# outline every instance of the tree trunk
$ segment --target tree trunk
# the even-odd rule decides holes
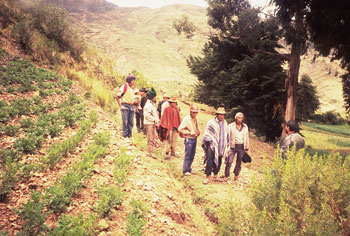
[[[291,54],[290,55],[289,62],[288,77],[286,81],[285,87],[287,94],[286,108],[285,115],[285,121],[288,122],[289,120],[293,120],[295,119],[295,115],[297,100],[297,95],[298,79],[300,64],[301,47],[300,43],[296,42],[292,44]],[[283,127],[282,136],[283,138],[286,134],[285,127]]]

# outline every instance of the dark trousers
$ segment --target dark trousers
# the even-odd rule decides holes
[[[220,169],[222,161],[222,155],[219,155],[218,160],[218,165],[216,165],[214,161],[215,155],[214,151],[210,148],[208,148],[207,151],[207,161],[205,170],[205,174],[208,176],[210,176],[213,171],[214,175],[217,175]]]
[[[137,110],[135,113],[136,125],[138,132],[144,132],[144,120],[143,111],[141,110]]]
[[[234,159],[234,158],[237,153],[236,164],[233,173],[236,175],[234,176],[238,176],[241,170],[241,166],[242,158],[244,154],[244,145],[242,144],[237,144],[236,143],[235,148],[231,148],[231,153],[227,159],[226,161],[225,172],[225,176],[228,177],[230,176],[230,169]]]
[[[192,172],[192,170],[191,166],[195,156],[196,150],[197,139],[189,138],[184,138],[185,150],[185,154],[183,164],[183,173],[190,172]]]

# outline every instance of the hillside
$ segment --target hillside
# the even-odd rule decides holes
[[[79,30],[87,41],[115,60],[115,69],[125,74],[129,73],[133,69],[140,71],[157,87],[174,94],[180,92],[187,95],[191,93],[191,87],[197,80],[190,72],[186,62],[189,55],[200,56],[203,46],[207,39],[202,32],[210,32],[207,22],[206,9],[201,7],[186,5],[172,5],[156,9],[152,9],[144,7],[133,8],[115,7],[109,11],[93,12],[89,11],[72,13],[73,19]],[[300,75],[305,73],[309,75],[317,88],[321,103],[321,111],[323,112],[331,110],[344,113],[341,80],[339,76],[344,73],[337,62],[331,62],[328,58],[320,57],[313,61],[314,55],[312,49],[308,55],[303,56],[301,64]],[[172,26],[173,21],[180,18],[183,14],[187,15],[192,22],[199,28],[198,32],[192,39],[188,39],[182,35],[180,37]]]
[[[174,20],[181,18],[183,14],[188,15],[190,19],[199,27],[201,32],[207,32],[206,17],[206,9],[194,6],[186,5],[173,5],[157,9],[151,9],[143,7],[137,8],[117,8],[107,12],[97,13],[88,12],[82,13],[72,13],[75,23],[84,36],[87,41],[115,60],[115,69],[125,74],[129,73],[133,68],[143,73],[154,85],[174,94],[182,89],[183,94],[188,94],[191,90],[191,86],[196,82],[196,78],[190,74],[189,70],[186,64],[186,60],[190,54],[195,55],[199,55],[205,42],[205,37],[200,34],[195,35],[191,40],[183,36],[178,36],[176,31],[171,27]],[[176,91],[171,91],[171,88],[176,88]]]

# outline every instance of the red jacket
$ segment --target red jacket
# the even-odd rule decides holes
[[[174,109],[171,105],[164,109],[164,112],[161,117],[160,126],[165,129],[167,130],[164,139],[166,139],[170,133],[170,131],[174,128],[178,129],[179,126],[181,122],[180,113],[178,107],[174,107]],[[162,137],[161,139],[163,140]]]

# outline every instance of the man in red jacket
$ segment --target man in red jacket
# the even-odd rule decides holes
[[[178,128],[181,122],[180,114],[179,110],[177,106],[177,102],[175,98],[173,97],[172,97],[167,101],[171,104],[166,108],[165,108],[163,113],[161,117],[160,128],[161,128],[160,135],[161,141],[165,141],[165,153],[167,158],[169,158],[169,153],[171,154],[170,155],[175,157],[176,155],[176,148],[178,132]]]

